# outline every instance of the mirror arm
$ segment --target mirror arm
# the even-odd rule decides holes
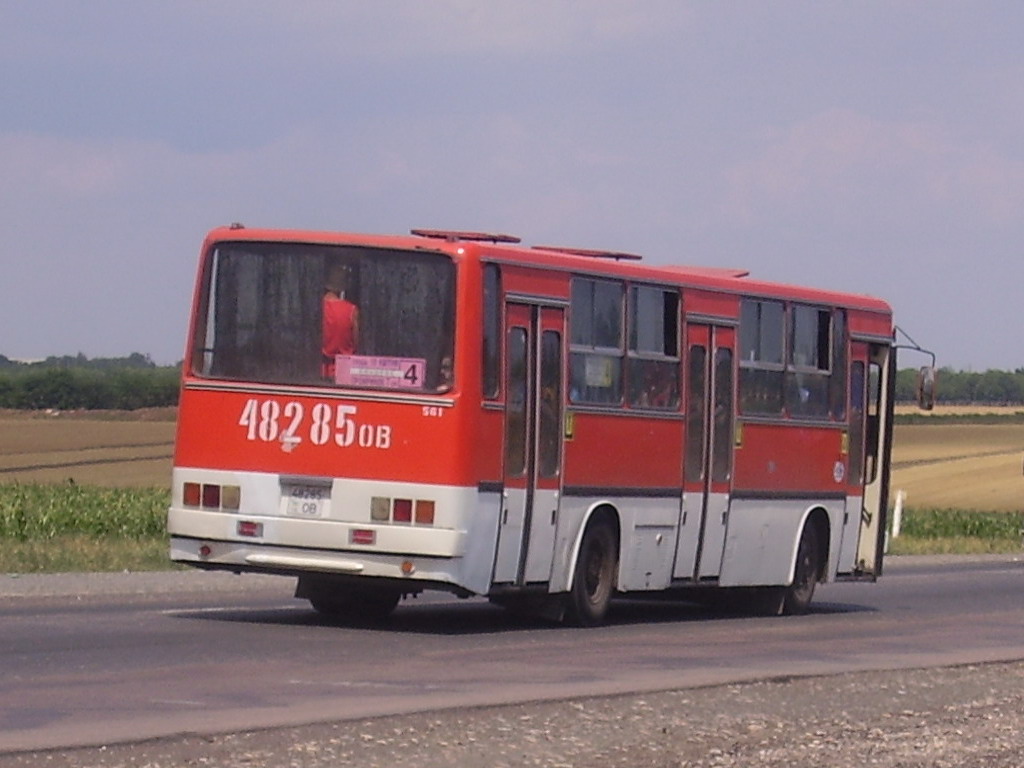
[[[931,367],[934,368],[936,364],[936,357],[935,353],[920,346],[907,332],[897,325],[895,329],[896,334],[894,338],[894,342],[901,334],[910,344],[902,344],[894,343],[893,349],[906,349],[915,351],[930,356],[931,360]]]

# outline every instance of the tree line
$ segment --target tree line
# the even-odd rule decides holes
[[[53,409],[62,410],[97,409],[134,410],[141,408],[177,405],[180,377],[180,366],[157,366],[147,355],[133,353],[127,357],[90,359],[81,354],[74,356],[51,357],[41,361],[28,363],[11,360],[0,354],[0,408],[35,410]]]
[[[0,354],[0,408],[27,409],[108,409],[129,410],[177,405],[181,365],[158,366],[145,354],[133,353],[121,358],[88,358],[83,355],[56,357],[30,363],[14,361]],[[1014,371],[990,370],[983,372],[967,372],[943,368],[938,371],[937,402],[947,404],[1024,404],[1024,367]],[[900,403],[916,401],[918,369],[903,369],[897,373],[896,398]]]
[[[942,404],[990,404],[994,405],[1015,404],[1024,404],[1024,368],[1019,368],[1014,371],[992,370],[981,372],[956,371],[950,368],[942,368],[937,372],[936,401]],[[896,400],[903,402],[916,400],[918,373],[917,369],[906,369],[898,371],[896,385]]]

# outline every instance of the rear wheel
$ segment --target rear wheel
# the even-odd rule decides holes
[[[574,572],[573,581],[569,596],[569,619],[578,625],[593,626],[601,623],[607,612],[615,586],[618,543],[613,526],[603,520],[590,525],[585,533]]]
[[[314,610],[323,615],[354,622],[368,622],[381,621],[391,614],[401,598],[401,593],[396,590],[380,588],[362,588],[338,584],[328,579],[300,577],[296,593],[297,597],[308,599]]]
[[[782,613],[786,615],[796,615],[807,613],[821,572],[821,547],[815,526],[809,521],[803,529],[798,548],[793,582],[785,588],[782,607]]]

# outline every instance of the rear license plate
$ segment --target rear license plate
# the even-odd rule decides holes
[[[302,485],[290,485],[284,487],[285,511],[288,516],[308,518],[317,518],[326,516],[329,507],[331,488],[324,486]]]

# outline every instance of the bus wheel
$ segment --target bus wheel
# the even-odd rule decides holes
[[[315,582],[301,586],[295,596],[307,598],[316,612],[326,616],[352,622],[368,622],[381,621],[391,614],[401,598],[401,592],[382,589],[358,589],[321,585]]]
[[[573,582],[569,596],[569,606],[568,619],[579,626],[593,626],[601,623],[607,612],[614,589],[617,566],[617,543],[615,531],[608,522],[597,522],[586,529],[574,572]]]
[[[821,556],[819,539],[814,525],[809,523],[804,526],[798,548],[793,581],[785,590],[781,612],[785,615],[797,615],[806,613],[810,605],[821,570]]]

